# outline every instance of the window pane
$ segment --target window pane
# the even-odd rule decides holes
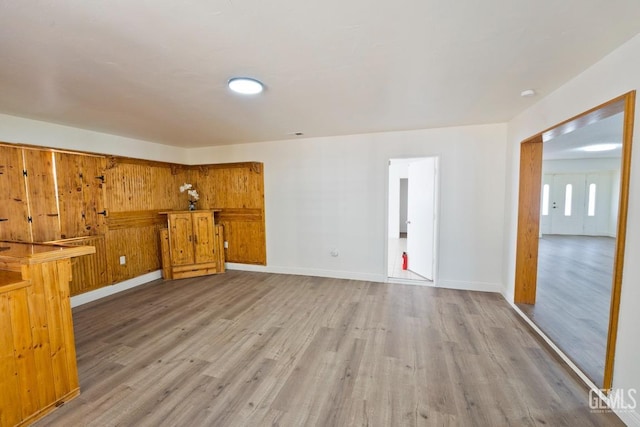
[[[592,182],[589,186],[588,201],[588,216],[592,217],[595,216],[596,193],[596,184]]]
[[[545,184],[543,187],[542,209],[542,215],[546,217],[549,213],[549,184]]]
[[[565,194],[565,198],[564,215],[567,216],[571,216],[572,210],[572,184],[567,184],[566,187]]]

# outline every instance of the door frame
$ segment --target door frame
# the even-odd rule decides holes
[[[543,142],[619,113],[624,112],[620,182],[619,205],[609,321],[603,385],[603,389],[609,390],[612,385],[622,280],[625,247],[631,159],[636,94],[634,90],[609,101],[537,134],[521,142],[520,149],[520,170],[515,278],[515,303],[535,304],[536,294],[541,191]]]
[[[384,220],[385,220],[384,233],[384,263],[386,283],[402,283],[436,287],[439,279],[439,263],[440,229],[440,155],[417,155],[406,157],[390,157],[386,162],[385,199],[386,197]],[[390,191],[389,186],[389,167],[391,164],[391,160],[405,160],[422,159],[425,158],[433,158],[435,161],[434,200],[434,216],[435,214],[434,229],[433,258],[433,281],[426,280],[422,281],[397,278],[390,277],[388,272],[389,252],[389,195]]]

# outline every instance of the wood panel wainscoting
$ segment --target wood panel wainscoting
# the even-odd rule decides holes
[[[264,187],[263,164],[256,162],[247,162],[216,165],[204,165],[196,167],[191,170],[191,177],[195,188],[202,189],[203,194],[199,203],[199,209],[216,209],[221,211],[216,216],[219,222],[224,228],[224,239],[228,244],[225,254],[225,260],[229,262],[251,264],[266,265],[266,243],[264,201]]]
[[[0,273],[0,427],[28,425],[79,394],[79,387],[70,299],[69,284],[72,275],[70,258],[94,253],[94,248],[85,246],[60,246],[0,241],[0,263],[2,267]]]
[[[263,163],[254,162],[189,166],[179,164],[15,144],[0,143],[0,239],[29,242],[45,242],[54,241],[81,244],[83,238],[97,249],[96,256],[74,263],[73,295],[120,282],[160,269],[162,264],[160,229],[166,226],[159,212],[187,209],[187,195],[179,192],[179,186],[191,182],[201,195],[197,207],[201,210],[220,209],[219,223],[225,228],[221,242],[227,242],[224,257],[228,262],[266,265],[266,248]]]
[[[107,251],[105,239],[104,235],[98,235],[48,242],[54,244],[61,244],[67,246],[93,246],[95,249],[95,253],[72,259],[71,263],[72,273],[72,278],[69,284],[71,296],[94,290],[107,285],[111,282],[109,278],[107,263]]]

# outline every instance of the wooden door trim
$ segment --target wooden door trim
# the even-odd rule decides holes
[[[618,113],[624,111],[623,145],[621,162],[620,181],[619,206],[609,320],[603,384],[602,388],[608,390],[612,386],[623,270],[627,223],[631,160],[635,107],[635,91],[631,91],[543,131],[521,142],[520,174],[518,212],[518,224],[516,250],[515,291],[514,303],[535,304],[537,273],[540,202],[540,190],[542,178],[542,142]]]
[[[542,178],[542,157],[543,151],[542,134],[539,134],[521,143],[519,194],[518,225],[517,239],[516,268],[515,303],[535,304],[536,295],[538,250],[540,206],[540,190]]]
[[[610,305],[610,313],[603,383],[603,388],[609,390],[613,383],[613,372],[616,346],[622,283],[628,213],[631,161],[635,108],[635,98],[636,92],[632,91],[624,96],[624,118],[623,141],[621,164],[620,181],[619,207],[616,240],[612,289]]]

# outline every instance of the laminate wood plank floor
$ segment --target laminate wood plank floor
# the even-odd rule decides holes
[[[82,394],[36,424],[40,426],[445,426],[612,426],[623,425],[613,413],[590,413],[587,389],[537,337],[498,294],[459,291],[416,286],[249,272],[228,271],[225,275],[153,283],[74,309],[79,372]]]
[[[536,299],[535,305],[518,304],[519,306],[536,325],[598,386],[602,388],[609,319],[610,303],[615,245],[615,239],[608,237],[576,236],[545,235],[540,239]]]

